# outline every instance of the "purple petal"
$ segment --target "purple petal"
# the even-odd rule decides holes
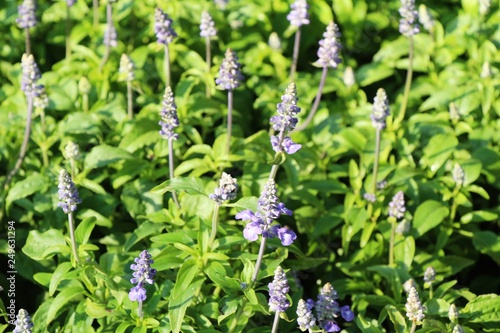
[[[287,227],[286,226],[281,228],[278,231],[278,236],[281,241],[282,245],[287,246],[291,245],[293,242],[297,237],[293,230],[291,230]]]
[[[326,331],[327,332],[338,332],[341,330],[337,323],[335,321],[331,320],[326,320],[323,326]]]
[[[287,154],[293,154],[298,151],[301,147],[301,145],[293,142],[290,137],[285,137],[282,143],[283,148]]]
[[[146,290],[140,285],[138,285],[130,289],[129,295],[129,299],[132,301],[144,301],[146,298]]]
[[[258,239],[258,235],[262,234],[261,223],[257,222],[251,222],[246,225],[246,226],[243,232],[244,238],[248,240],[249,241],[255,241]]]
[[[349,305],[344,305],[346,306],[341,307],[341,315],[344,320],[348,322],[352,321],[354,318],[354,312],[350,309]]]
[[[235,219],[240,220],[246,221],[248,220],[253,221],[257,218],[254,213],[250,210],[244,210],[236,214]]]
[[[292,211],[289,209],[285,207],[284,203],[280,203],[282,202],[278,203],[277,207],[282,215],[283,214],[290,216],[292,215]]]

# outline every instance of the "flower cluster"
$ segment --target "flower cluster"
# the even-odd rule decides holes
[[[49,103],[49,99],[45,89],[45,86],[40,84],[41,85],[36,85],[34,96],[33,105],[38,108],[43,109],[47,107]]]
[[[209,38],[211,37],[215,37],[217,33],[217,31],[215,27],[215,24],[211,16],[208,12],[204,11],[202,13],[200,25],[200,36]]]
[[[69,141],[65,147],[64,149],[65,157],[68,159],[79,159],[80,155],[79,147],[78,144],[74,143],[73,141]]]
[[[398,220],[404,217],[404,214],[406,210],[403,191],[398,191],[394,196],[392,200],[389,204],[389,216],[394,217]]]
[[[465,180],[465,174],[461,166],[457,163],[453,166],[452,177],[455,182],[457,186],[462,186]]]
[[[329,67],[336,68],[343,61],[339,57],[340,50],[342,47],[339,40],[341,35],[338,27],[333,21],[327,26],[326,31],[323,35],[324,39],[320,40],[319,43],[320,46],[317,53],[319,59],[316,63],[322,67]]]
[[[287,298],[287,294],[289,290],[288,280],[287,279],[285,273],[282,268],[278,266],[275,271],[274,279],[273,282],[268,284],[269,292],[269,300],[268,304],[271,312],[285,312],[290,306],[290,302]]]
[[[229,1],[230,0],[214,0],[214,4],[218,7],[217,8],[224,10],[226,7]]]
[[[131,82],[135,79],[135,75],[134,70],[135,66],[133,62],[129,56],[125,54],[122,54],[120,59],[119,70],[120,79],[123,81]]]
[[[232,90],[239,87],[244,78],[240,70],[241,66],[235,53],[231,49],[227,49],[225,53],[225,57],[222,62],[219,72],[219,78],[215,79],[216,84],[220,86],[226,90]]]
[[[406,314],[408,318],[413,322],[417,324],[421,324],[425,316],[423,312],[426,308],[421,305],[421,302],[419,298],[418,293],[415,287],[411,287],[409,293],[405,307],[407,312]]]
[[[372,123],[373,127],[380,130],[386,128],[386,118],[390,115],[389,106],[389,102],[385,91],[383,88],[379,88],[373,104],[371,116]]]
[[[422,3],[419,7],[418,15],[420,24],[424,27],[424,29],[430,32],[434,29],[435,23],[434,17],[432,15],[428,8],[423,4]]]
[[[400,19],[399,30],[402,35],[409,37],[419,33],[418,17],[418,13],[415,7],[415,0],[401,0],[401,6],[399,12],[402,18]]]
[[[434,282],[436,276],[436,272],[434,268],[432,266],[428,266],[425,272],[424,273],[424,278],[423,276],[424,282],[431,284]]]
[[[35,14],[36,7],[35,0],[24,0],[22,4],[18,6],[18,17],[16,20],[16,22],[21,29],[25,29],[30,28],[35,26],[37,22]]]
[[[219,183],[219,187],[215,188],[215,193],[210,195],[209,198],[215,201],[219,205],[226,201],[235,199],[237,194],[238,187],[236,179],[231,177],[232,176],[224,172],[223,172]]]
[[[253,212],[250,210],[245,210],[238,213],[235,217],[237,220],[250,221],[246,226],[243,232],[245,238],[250,241],[254,241],[258,239],[258,235],[262,235],[262,237],[269,238],[278,237],[284,246],[290,246],[297,237],[295,233],[287,227],[282,227],[278,224],[273,225],[273,222],[281,216],[281,214],[292,215],[292,211],[285,207],[283,203],[279,202],[277,195],[276,184],[273,179],[269,179],[266,184],[259,198],[257,212]]]
[[[32,331],[33,326],[34,326],[31,320],[31,318],[26,310],[22,309],[20,309],[16,317],[16,321],[14,323],[15,327],[13,331],[13,333],[31,333]]]
[[[67,5],[68,7],[72,7],[76,2],[76,0],[66,0]]]
[[[172,42],[175,37],[177,37],[177,33],[175,31],[172,27],[172,21],[167,14],[163,12],[160,8],[155,8],[155,23],[154,28],[158,43],[167,45]]]
[[[307,0],[295,0],[295,1],[291,6],[292,11],[288,14],[287,19],[290,23],[292,25],[299,27],[303,25],[306,25],[310,23],[309,19],[308,10],[309,6],[306,1]]]
[[[104,35],[104,45],[107,46],[111,47],[115,47],[119,44],[117,42],[118,38],[117,31],[115,27],[111,21],[107,25]]]
[[[75,185],[72,180],[70,175],[62,168],[59,175],[58,192],[60,203],[59,201],[58,206],[62,208],[65,214],[69,214],[77,209],[77,204],[82,203]]]
[[[158,122],[162,129],[159,132],[161,136],[165,139],[170,139],[177,140],[178,136],[174,131],[175,128],[179,126],[179,120],[177,114],[177,108],[171,88],[167,87],[164,94],[163,99],[163,107],[160,113],[162,119]]]
[[[292,154],[298,151],[302,146],[293,142],[290,137],[284,135],[293,130],[294,130],[298,120],[295,116],[302,110],[297,105],[298,98],[297,97],[296,85],[292,82],[287,88],[284,95],[281,98],[282,102],[277,104],[277,111],[278,115],[271,117],[270,121],[274,130],[279,132],[279,136],[271,136],[271,143],[274,151],[278,152],[282,152],[284,151],[289,154]]]
[[[39,86],[36,84],[41,77],[38,67],[36,63],[32,54],[28,55],[27,54],[23,54],[21,61],[22,74],[21,81],[21,89],[27,97],[31,97],[35,98],[40,90]]]
[[[341,307],[337,301],[338,297],[337,292],[330,283],[326,283],[321,289],[315,304],[310,298],[307,302],[300,300],[297,309],[297,313],[298,317],[297,322],[299,324],[299,328],[303,331],[310,329],[317,323],[318,327],[327,332],[339,332],[341,329],[336,319],[340,316],[346,321],[349,322],[353,320],[355,315],[348,305],[343,306]],[[316,312],[316,318],[313,317],[312,310],[314,308]]]
[[[151,254],[149,254],[147,250],[143,250],[138,257],[134,259],[135,264],[133,264],[129,267],[133,270],[133,277],[130,282],[136,285],[130,289],[129,298],[132,301],[137,301],[142,302],[147,298],[146,293],[144,286],[146,282],[149,284],[153,284],[153,279],[157,271],[149,266],[155,262],[151,258]]]

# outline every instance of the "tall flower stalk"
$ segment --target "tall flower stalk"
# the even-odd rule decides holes
[[[212,18],[208,12],[204,11],[202,13],[200,27],[200,36],[205,38],[206,51],[206,55],[207,75],[209,75],[211,68],[211,38],[215,37],[217,33],[214,22]],[[206,96],[209,97],[210,95],[210,86],[206,84]]]
[[[67,0],[66,3],[67,4],[66,9],[66,59],[70,57],[71,53],[71,44],[70,40],[71,26],[71,7],[75,4],[75,0]]]
[[[71,172],[71,177],[75,179],[76,171],[76,160],[80,158],[80,153],[78,144],[75,143],[71,141],[69,141],[65,147],[64,150],[64,154],[66,159],[69,160],[70,164]]]
[[[14,323],[15,327],[13,331],[13,333],[31,333],[34,326],[32,322],[31,318],[26,310],[22,309],[20,309],[16,317],[16,321]]]
[[[285,312],[290,306],[290,302],[287,298],[287,294],[289,290],[288,279],[287,281],[286,275],[282,268],[278,266],[275,271],[273,282],[268,284],[269,292],[269,308],[270,312],[275,312],[275,315],[272,328],[272,333],[276,333],[278,330],[278,326],[281,313]]]
[[[333,68],[337,68],[342,61],[340,58],[340,51],[342,47],[339,40],[341,35],[338,27],[332,20],[327,27],[326,31],[323,35],[324,39],[319,41],[320,46],[317,53],[319,59],[317,60],[316,64],[322,68],[322,74],[316,97],[314,101],[313,106],[307,118],[300,126],[296,128],[296,131],[304,130],[309,125],[318,109],[325,83],[329,67]]]
[[[218,223],[219,219],[219,209],[222,204],[226,201],[235,199],[237,194],[238,187],[237,180],[227,173],[223,172],[219,183],[219,187],[216,188],[213,194],[209,195],[210,199],[214,200],[215,204],[212,221],[212,228],[209,240],[209,247],[210,249],[216,237]]]
[[[113,23],[113,19],[112,14],[113,14],[112,7],[112,3],[117,0],[108,0],[106,7],[106,11],[107,25],[104,35],[105,54],[104,54],[103,58],[99,67],[99,71],[103,71],[102,70],[108,59],[111,52],[111,48],[117,46],[117,32],[115,27]]]
[[[162,109],[160,114],[162,119],[158,122],[161,127],[160,134],[164,139],[168,140],[169,156],[169,175],[170,179],[174,179],[174,160],[173,141],[178,139],[178,135],[173,130],[179,126],[179,120],[177,114],[177,107],[175,103],[174,96],[171,88],[167,85],[163,98]],[[172,192],[172,197],[177,207],[180,208],[180,204],[178,200],[177,195],[175,191]]]
[[[135,78],[134,70],[135,66],[133,62],[128,55],[122,53],[120,60],[119,75],[120,73],[119,81],[125,81],[127,84],[127,111],[129,119],[133,119],[133,101],[132,82]]]
[[[298,59],[300,45],[301,33],[301,26],[306,25],[310,23],[309,19],[308,10],[309,6],[305,0],[296,0],[291,6],[292,11],[288,14],[287,18],[291,25],[297,27],[295,35],[293,54],[292,63],[290,71],[290,81],[294,81]]]
[[[409,293],[405,307],[407,312],[406,314],[408,318],[412,323],[412,326],[409,333],[414,333],[416,329],[417,325],[421,325],[423,320],[425,317],[423,311],[425,311],[425,307],[422,306],[417,290],[413,287],[411,287]]]
[[[84,76],[79,80],[78,84],[78,88],[79,92],[82,96],[82,109],[86,114],[89,110],[89,94],[91,89],[91,85],[87,78]]]
[[[156,269],[150,268],[154,261],[151,256],[147,250],[143,250],[138,257],[134,259],[134,263],[130,267],[133,271],[133,278],[129,281],[136,286],[132,287],[129,293],[129,300],[138,302],[138,317],[142,319],[143,315],[142,306],[147,297],[146,290],[144,287],[146,283],[150,284],[154,283],[154,278],[157,272]]]
[[[99,21],[99,0],[92,0],[93,8],[93,27],[96,28],[98,27]]]
[[[226,154],[229,154],[230,150],[231,139],[232,131],[232,121],[233,99],[233,90],[240,86],[242,81],[244,78],[241,72],[241,66],[235,53],[231,49],[227,49],[219,71],[219,78],[216,79],[216,84],[220,86],[223,89],[228,91],[228,103],[227,126],[227,133]]]
[[[396,227],[397,221],[403,218],[406,210],[403,191],[398,191],[394,196],[389,204],[389,220],[391,224],[391,229],[389,251],[389,256],[388,260],[390,266],[394,263],[394,251],[395,237]]]
[[[25,30],[25,42],[26,54],[29,55],[31,54],[31,50],[30,33],[29,29],[36,25],[37,21],[35,14],[36,6],[35,0],[23,0],[22,4],[18,6],[18,17],[16,20],[16,22],[20,28]]]
[[[37,83],[41,76],[34,58],[33,55],[24,53],[22,57],[21,62],[22,73],[21,84],[21,90],[25,93],[27,104],[27,109],[26,122],[23,140],[15,166],[7,176],[4,185],[4,189],[8,188],[12,179],[18,172],[24,160],[28,147],[31,131],[31,125],[35,99],[40,92],[40,87]]]
[[[68,215],[68,225],[70,236],[71,246],[75,260],[78,264],[80,262],[75,237],[75,231],[74,224],[73,213],[77,208],[77,204],[81,204],[81,200],[76,187],[72,180],[71,176],[63,169],[59,173],[58,193],[60,202],[59,201],[58,206],[62,208],[63,212]]]
[[[430,266],[429,265],[424,273],[424,282],[429,285],[429,300],[433,298],[433,284],[435,280],[436,276],[436,272],[434,268],[435,267]]]
[[[414,44],[413,36],[419,32],[418,16],[418,12],[415,7],[415,0],[401,0],[401,6],[399,10],[401,16],[399,30],[402,35],[408,37],[409,44],[408,65],[407,73],[404,90],[403,100],[398,114],[395,120],[396,126],[402,123],[405,116],[411,85],[413,72]]]
[[[172,27],[172,21],[167,14],[163,12],[160,8],[155,8],[155,23],[154,28],[158,43],[164,45],[164,68],[166,80],[166,87],[171,86],[171,73],[170,66],[169,45],[177,35],[175,31]]]

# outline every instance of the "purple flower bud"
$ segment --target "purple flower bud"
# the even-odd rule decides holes
[[[119,81],[125,81],[130,82],[134,80],[135,79],[135,75],[134,71],[135,67],[134,63],[131,58],[127,55],[126,54],[122,54],[120,59],[119,68]]]
[[[317,316],[318,326],[328,332],[339,332],[340,328],[336,320],[341,314],[344,319],[353,319],[354,315],[353,313],[350,313],[350,307],[344,307],[341,309],[337,301],[338,298],[337,293],[330,283],[326,283],[320,291],[320,293],[318,296],[318,300],[315,305],[315,308]]]
[[[111,47],[115,47],[119,44],[117,42],[117,38],[118,38],[116,29],[112,22],[108,22],[104,35],[104,42],[103,40],[104,45]]]
[[[417,10],[415,8],[415,0],[401,0],[401,6],[399,12],[402,18],[400,20],[399,30],[402,35],[409,37],[419,33],[418,14]]]
[[[323,329],[327,332],[340,332],[341,329],[335,320],[331,319],[333,320],[326,320],[323,324]]]
[[[34,326],[31,320],[31,318],[26,310],[22,309],[20,309],[16,317],[16,319],[14,323],[15,327],[13,331],[13,333],[31,333],[32,331],[33,326]]]
[[[210,38],[211,37],[215,37],[217,33],[217,31],[215,27],[215,24],[211,16],[207,11],[202,12],[200,27],[200,36],[202,37],[206,37]]]
[[[76,2],[76,0],[66,0],[67,5],[68,7],[72,7]]]
[[[284,95],[283,94],[281,98],[282,102],[277,104],[277,111],[278,115],[271,117],[270,121],[274,130],[279,132],[283,131],[287,133],[291,131],[296,127],[298,120],[296,116],[302,109],[296,105],[298,100],[297,95],[296,85],[292,82],[287,88]]]
[[[231,49],[227,49],[219,71],[219,78],[215,79],[216,84],[220,86],[226,90],[231,90],[239,87],[241,83],[244,78],[240,70],[241,66],[235,53]]]
[[[161,113],[160,111],[161,119],[158,124],[161,125],[160,135],[165,139],[177,140],[178,136],[174,131],[175,128],[179,126],[179,120],[177,114],[177,108],[171,88],[167,87],[164,94],[162,103],[163,107]]]
[[[33,105],[37,108],[45,109],[48,105],[49,103],[49,99],[47,94],[45,90],[45,86],[43,85],[36,85],[36,89],[34,95],[35,99],[34,97]]]
[[[339,39],[341,35],[339,31],[338,27],[334,22],[330,22],[326,29],[326,31],[323,35],[324,39],[320,40],[319,43],[320,46],[317,53],[318,57],[317,64],[323,67],[329,67],[336,68],[343,61],[339,57],[340,50],[342,47],[340,43]]]
[[[236,179],[231,177],[228,173],[223,172],[220,180],[219,187],[215,188],[215,193],[210,195],[209,198],[215,201],[219,205],[226,201],[235,199],[236,197],[238,187]]]
[[[354,318],[354,312],[351,310],[349,305],[344,305],[346,306],[342,306],[340,310],[341,311],[341,315],[344,320],[348,322],[352,321]]]
[[[70,175],[63,169],[60,172],[59,177],[58,192],[60,203],[59,201],[58,206],[62,208],[65,214],[69,214],[77,209],[77,204],[82,203],[75,185],[72,180]]]
[[[389,204],[389,216],[394,217],[399,220],[400,219],[404,217],[404,214],[406,210],[405,206],[404,195],[403,191],[399,191],[394,196],[392,200]]]
[[[363,196],[366,201],[373,203],[376,201],[376,197],[375,194],[371,193],[365,193]]]
[[[275,271],[274,279],[273,282],[268,284],[269,290],[269,300],[268,304],[271,312],[284,312],[290,307],[290,303],[287,298],[287,294],[289,290],[288,280],[287,279],[285,273],[282,268],[278,266]]]
[[[288,14],[287,18],[291,25],[293,25],[299,27],[303,25],[306,25],[310,23],[309,18],[308,12],[307,11],[309,7],[309,6],[305,0],[295,0],[295,1],[291,6],[292,11]]]
[[[380,130],[386,128],[386,118],[390,115],[389,106],[389,102],[386,94],[384,88],[379,88],[376,96],[374,99],[374,103],[372,109],[371,118],[373,127]]]
[[[36,7],[35,0],[24,0],[22,4],[18,6],[18,17],[16,20],[16,22],[21,29],[25,29],[33,27],[36,25],[37,21],[35,14]]]
[[[151,258],[151,254],[149,254],[147,250],[143,250],[139,256],[134,259],[135,264],[133,264],[129,267],[133,270],[133,277],[130,282],[136,285],[130,289],[129,298],[132,301],[136,301],[143,302],[146,298],[146,291],[144,287],[145,283],[152,284],[157,271],[149,266],[155,262]]]
[[[316,322],[316,320],[313,315],[312,310],[314,303],[312,300],[307,300],[312,302],[312,305],[310,302],[306,302],[302,299],[300,299],[297,306],[297,325],[298,323],[300,331],[305,331],[313,328]]]
[[[37,85],[37,81],[39,80],[41,76],[36,63],[32,54],[28,55],[27,54],[23,54],[21,61],[22,74],[21,83],[21,89],[27,97],[36,97],[39,90]]]
[[[172,20],[159,8],[155,8],[155,23],[154,28],[158,43],[167,45],[172,42],[175,37],[177,37],[177,33],[175,31],[172,27]]]
[[[409,320],[417,324],[421,324],[426,315],[423,312],[427,309],[422,306],[417,290],[413,287],[411,287],[405,306],[407,312],[406,314]]]
[[[286,227],[279,228],[277,232],[278,236],[282,244],[282,245],[287,246],[291,245],[293,242],[297,237],[294,231],[285,226]]]
[[[432,266],[428,266],[425,272],[424,273],[424,278],[423,276],[424,282],[431,284],[434,282],[436,276],[436,272],[434,268]]]

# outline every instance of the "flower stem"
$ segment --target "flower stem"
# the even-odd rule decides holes
[[[171,137],[168,141],[169,151],[169,175],[170,179],[173,179],[174,177],[174,165],[173,146],[173,141]],[[178,209],[180,209],[180,205],[178,200],[177,195],[175,191],[172,192],[172,197]]]
[[[214,208],[212,220],[212,228],[208,245],[208,247],[210,250],[215,240],[217,232],[217,229],[219,217],[219,211],[220,205],[217,203],[216,203]]]
[[[230,150],[231,141],[232,129],[232,119],[233,99],[233,90],[229,88],[228,93],[228,105],[227,126],[227,136],[226,149],[226,153],[229,154]]]
[[[82,102],[83,110],[86,114],[89,110],[89,97],[87,93],[86,93],[82,95]]]
[[[110,42],[111,41],[107,40],[105,44],[106,44],[105,53],[99,67],[99,71],[102,72],[102,70],[108,59],[111,51],[111,47]],[[112,9],[111,2],[108,2],[106,6],[107,19],[108,31],[109,32],[111,31],[112,19]],[[106,37],[107,39],[111,39],[111,33],[108,33]]]
[[[210,37],[208,36],[207,35],[205,39],[206,43],[206,57],[207,71],[207,75],[210,74],[211,68],[211,48]],[[210,97],[210,86],[208,85],[206,85],[206,97]]]
[[[142,309],[143,305],[143,301],[140,301],[139,299],[138,303],[138,307],[137,314],[138,312],[138,317],[142,319],[143,317],[143,313]]]
[[[293,58],[291,67],[290,72],[290,81],[293,82],[295,77],[296,70],[298,59],[300,43],[301,35],[301,29],[299,26],[297,32],[296,30],[294,45],[293,54]]]
[[[305,121],[301,123],[301,125],[295,128],[294,132],[297,131],[301,131],[305,129],[309,124],[312,120],[314,116],[318,109],[325,83],[327,74],[328,72],[328,67],[324,65],[323,69],[319,87],[318,86],[318,91],[312,108],[308,116]]]
[[[257,259],[255,266],[254,271],[252,278],[251,285],[254,285],[257,280],[258,275],[262,261],[264,254],[265,250],[266,238],[264,237],[262,237],[261,243]]]
[[[380,148],[381,134],[381,130],[380,128],[376,128],[376,137],[375,148],[374,163],[372,179],[372,190],[374,195],[376,195],[377,189],[377,179],[379,162]]]
[[[168,44],[165,44],[164,51],[165,54],[164,59],[164,66],[166,81],[166,85],[167,87],[171,86],[170,59],[169,53],[169,49]]]
[[[98,0],[93,0],[93,24],[94,28],[97,28],[99,21],[99,16],[98,9],[99,5]]]
[[[412,322],[412,326],[410,332],[410,333],[414,333],[416,329],[416,325],[417,326],[415,322]]]
[[[71,53],[70,33],[71,31],[71,13],[70,8],[69,6],[65,6],[67,7],[66,10],[67,17],[66,18],[66,53],[65,55],[67,60],[70,57]]]
[[[394,122],[397,126],[402,123],[404,119],[408,101],[409,97],[410,88],[411,88],[413,68],[414,48],[413,38],[411,35],[409,38],[409,59],[406,80],[404,90],[404,94],[402,103],[396,121]]]
[[[131,81],[128,81],[127,79],[127,105],[128,115],[129,119],[133,119],[133,106],[132,85]]]
[[[389,220],[391,224],[390,244],[389,245],[389,259],[388,257],[389,266],[392,266],[394,262],[394,247],[395,239],[396,219],[393,217],[389,217]]]
[[[30,35],[29,28],[25,28],[25,42],[26,54],[29,55],[31,54],[31,48]]]
[[[71,211],[68,215],[68,222],[70,235],[72,251],[76,261],[78,263],[80,262],[77,249],[77,243],[76,245],[74,226],[73,218],[73,214]]]
[[[272,329],[272,333],[277,333],[278,329],[278,325],[280,317],[280,312],[278,311],[276,311],[275,315]]]

